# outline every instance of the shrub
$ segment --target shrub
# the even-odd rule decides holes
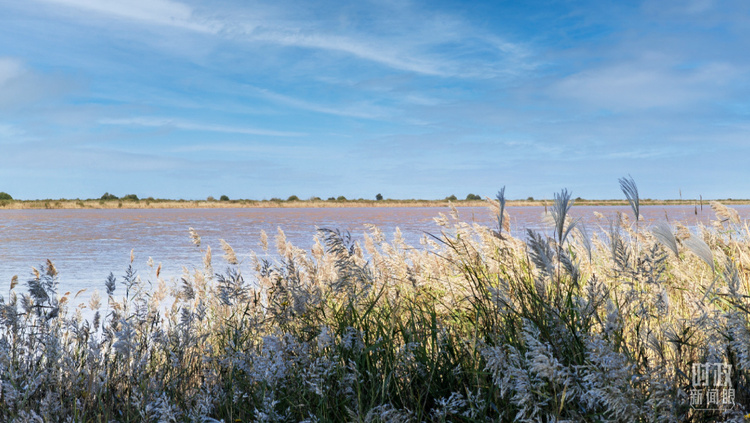
[[[139,201],[139,199],[137,195],[135,194],[129,194],[122,197],[122,200],[127,201]]]
[[[107,192],[105,192],[105,194],[99,199],[102,200],[108,201],[112,200],[116,200],[120,199],[116,196]]]
[[[337,201],[345,201],[347,200],[345,196],[341,195],[336,198]]]
[[[288,197],[287,201],[291,202],[294,201],[299,201],[299,200],[298,196],[294,195],[292,195]]]
[[[383,199],[382,193],[381,195],[379,192],[376,196],[376,200],[378,201],[382,201]]]
[[[0,192],[0,200],[13,200],[12,196],[5,192]]]
[[[457,197],[455,195],[451,195],[445,198],[445,199],[449,201],[457,201]]]
[[[221,195],[220,197],[220,201],[228,201],[230,200],[228,196],[226,195]]]
[[[482,199],[479,195],[471,194],[471,193],[467,195],[466,200],[473,201],[480,200]]]

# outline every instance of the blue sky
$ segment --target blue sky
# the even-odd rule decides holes
[[[504,184],[509,198],[548,198],[563,187],[584,198],[621,198],[617,178],[632,174],[645,198],[750,198],[750,3],[743,1],[491,1],[485,2],[331,1],[30,0],[0,4],[0,189],[18,198],[97,198],[105,192],[167,198],[200,199],[224,194],[234,198],[337,196],[373,198],[378,192],[389,198],[435,198],[472,193],[491,196]]]

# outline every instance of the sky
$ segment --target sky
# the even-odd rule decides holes
[[[0,2],[0,189],[18,199],[98,198],[106,192],[141,197],[203,199],[209,196],[256,199],[297,197],[398,198],[440,199],[472,193],[491,197],[504,185],[508,198],[548,198],[565,187],[576,197],[597,199],[622,198],[617,179],[631,174],[643,198],[750,198],[750,3],[743,0],[549,1],[341,1],[13,0]]]

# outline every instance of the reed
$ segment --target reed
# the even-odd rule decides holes
[[[497,229],[460,221],[458,208],[437,217],[435,234],[425,236],[417,248],[406,244],[398,231],[389,238],[374,226],[357,242],[349,234],[330,229],[320,230],[310,251],[295,247],[280,229],[273,244],[263,233],[262,250],[276,247],[275,260],[266,254],[243,260],[222,240],[223,259],[219,263],[192,227],[188,234],[204,258],[178,280],[164,281],[152,263],[139,275],[133,258],[122,276],[105,278],[103,295],[95,293],[87,304],[76,304],[75,295],[59,293],[58,273],[51,261],[40,266],[23,286],[15,280],[0,301],[0,422],[65,421],[85,422],[198,421],[412,422],[477,421],[666,421],[675,422],[742,421],[750,403],[750,229],[726,206],[714,204],[719,220],[692,233],[663,222],[646,229],[614,215],[608,231],[592,231],[570,220],[571,194],[565,190],[555,196],[548,233],[528,231],[524,239],[512,237],[503,189],[489,205],[498,215]],[[736,407],[699,412],[690,406],[692,364],[730,363]],[[637,216],[637,190],[631,178],[623,186]]]

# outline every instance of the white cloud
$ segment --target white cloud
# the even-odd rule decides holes
[[[670,148],[669,146],[665,148],[659,147],[641,148],[630,151],[618,151],[601,155],[594,155],[593,159],[615,159],[620,160],[653,159],[666,158],[673,159],[677,157],[685,156],[691,154],[691,150],[684,148]]]
[[[284,20],[283,16],[269,20],[273,25],[265,22],[249,24],[227,21],[222,24],[238,39],[251,42],[264,42],[286,46],[325,50],[349,55],[394,69],[430,76],[473,78],[490,78],[502,75],[512,75],[524,70],[534,68],[528,49],[520,44],[510,42],[476,29],[469,24],[450,16],[431,16],[427,11],[413,11],[412,20],[406,16],[396,23],[384,18],[372,26],[385,25],[409,28],[398,31],[387,31],[382,28],[365,32],[350,28],[329,28],[311,27],[304,22]]]
[[[287,46],[303,47],[327,50],[349,54],[362,59],[382,64],[395,69],[414,72],[427,75],[448,76],[449,72],[439,62],[427,59],[418,55],[412,55],[405,51],[401,51],[394,43],[389,43],[388,47],[373,45],[382,43],[374,43],[358,40],[351,36],[342,36],[320,33],[312,33],[306,34],[299,31],[287,30],[280,28],[273,28],[264,30],[257,29],[248,35],[251,40],[269,42]]]
[[[437,106],[442,105],[446,103],[446,101],[438,98],[420,94],[414,93],[406,94],[400,97],[404,102],[420,106]]]
[[[0,87],[2,87],[9,83],[12,80],[19,77],[24,73],[22,64],[19,60],[11,58],[5,57],[0,57]]]
[[[213,35],[243,43],[265,43],[288,47],[296,47],[340,53],[397,70],[432,76],[482,78],[516,73],[520,69],[528,69],[528,52],[522,46],[481,31],[454,16],[442,15],[429,11],[399,7],[399,13],[405,13],[396,18],[386,10],[376,10],[365,30],[354,23],[337,22],[331,25],[321,24],[329,21],[317,15],[322,12],[313,8],[306,12],[298,12],[296,8],[262,8],[255,4],[245,5],[240,9],[208,7],[198,11],[187,4],[172,0],[36,0],[57,5],[85,13],[92,13],[154,25],[180,28]],[[459,46],[460,57],[451,57],[451,53],[441,52],[443,45]],[[472,63],[466,63],[466,57],[476,53]]]
[[[247,88],[265,98],[277,103],[304,110],[340,116],[370,119],[375,119],[382,118],[393,113],[384,108],[366,104],[351,105],[345,108],[335,108],[322,105],[312,102],[288,96],[265,89],[255,87],[247,86]]]
[[[292,137],[305,136],[305,133],[284,131],[279,131],[262,129],[247,127],[240,127],[217,125],[195,123],[179,119],[144,117],[134,117],[136,118],[114,119],[101,119],[98,123],[108,125],[136,126],[149,127],[163,127],[174,128],[184,130],[200,131],[254,135],[282,137]]]
[[[105,1],[99,0],[40,0],[84,11],[89,11],[111,16],[111,17],[129,19],[154,24],[177,27],[202,32],[215,32],[217,28],[209,24],[196,21],[193,17],[193,12],[192,8],[182,3],[170,0],[109,0]]]
[[[260,143],[244,144],[222,143],[205,143],[180,146],[172,149],[169,151],[181,153],[208,153],[213,152],[239,154],[248,154],[261,155],[266,159],[273,157],[277,157],[283,159],[294,158],[310,158],[320,153],[321,149],[320,145],[287,145]]]
[[[27,68],[22,60],[9,57],[0,57],[0,110],[15,108],[19,106],[33,104],[42,99],[47,100],[54,98],[71,89],[74,84],[70,81],[55,75],[41,74]]]
[[[23,135],[24,131],[12,125],[8,124],[4,124],[0,123],[0,140],[11,140],[16,137]]]
[[[703,14],[715,8],[716,5],[714,0],[646,0],[642,6],[647,12],[662,14],[694,15]]]
[[[706,11],[714,7],[714,0],[691,0],[686,2],[686,12],[693,14],[698,14]]]
[[[553,87],[553,94],[569,99],[573,99],[592,106],[617,111],[656,108],[679,108],[693,106],[697,103],[718,100],[726,93],[726,88],[733,79],[740,75],[739,71],[729,64],[721,63],[706,64],[692,69],[681,69],[675,64],[664,61],[654,61],[646,60],[623,63],[582,71],[563,79]]]

